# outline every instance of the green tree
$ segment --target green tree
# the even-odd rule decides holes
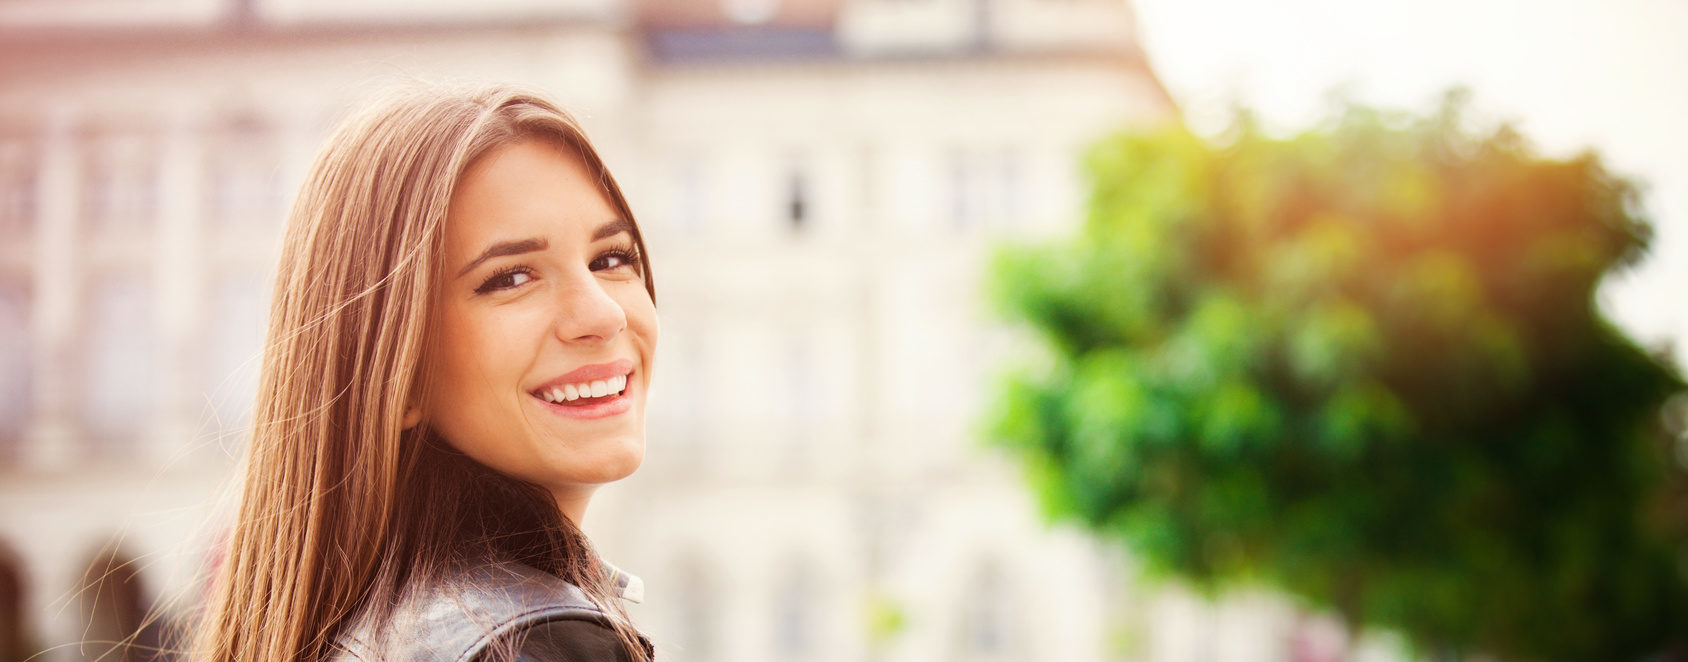
[[[1661,497],[1681,472],[1658,433],[1660,405],[1683,385],[1673,371],[1638,349],[1599,315],[1593,299],[1601,275],[1639,259],[1650,235],[1631,184],[1607,172],[1593,155],[1562,161],[1539,157],[1509,128],[1473,131],[1455,94],[1436,114],[1416,118],[1350,105],[1318,129],[1274,139],[1243,116],[1222,141],[1207,141],[1181,128],[1104,139],[1089,153],[1090,212],[1078,237],[1052,244],[1006,247],[992,264],[990,290],[1005,313],[1042,333],[1051,361],[1008,377],[992,411],[991,436],[1022,458],[1047,510],[1124,542],[1151,568],[1214,590],[1243,582],[1274,586],[1342,616],[1352,632],[1365,625],[1394,629],[1423,651],[1481,651],[1507,660],[1635,659],[1688,641],[1688,581],[1680,527],[1684,512]]]

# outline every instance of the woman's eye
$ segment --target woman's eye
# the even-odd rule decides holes
[[[532,275],[524,269],[514,269],[495,274],[488,279],[475,291],[479,294],[484,294],[493,291],[511,289],[525,284],[533,279]]]
[[[637,261],[633,254],[627,251],[615,250],[599,255],[589,266],[594,271],[601,271],[632,267],[636,267]]]

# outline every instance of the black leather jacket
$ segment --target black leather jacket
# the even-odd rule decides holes
[[[451,573],[442,582],[416,591],[398,607],[384,629],[363,618],[337,640],[331,662],[480,662],[510,658],[522,662],[632,662],[608,620],[615,617],[601,610],[577,587],[551,575],[525,565],[504,562]],[[513,644],[516,657],[500,658],[495,651]]]

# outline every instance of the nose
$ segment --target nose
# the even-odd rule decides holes
[[[614,338],[626,327],[627,321],[626,315],[620,304],[608,293],[595,276],[588,272],[583,276],[572,280],[561,289],[556,332],[559,339],[565,342],[606,342]]]

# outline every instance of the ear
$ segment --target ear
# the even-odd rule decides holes
[[[405,411],[402,421],[402,429],[408,430],[416,426],[421,421],[422,413],[419,407],[413,406],[409,406]]]

